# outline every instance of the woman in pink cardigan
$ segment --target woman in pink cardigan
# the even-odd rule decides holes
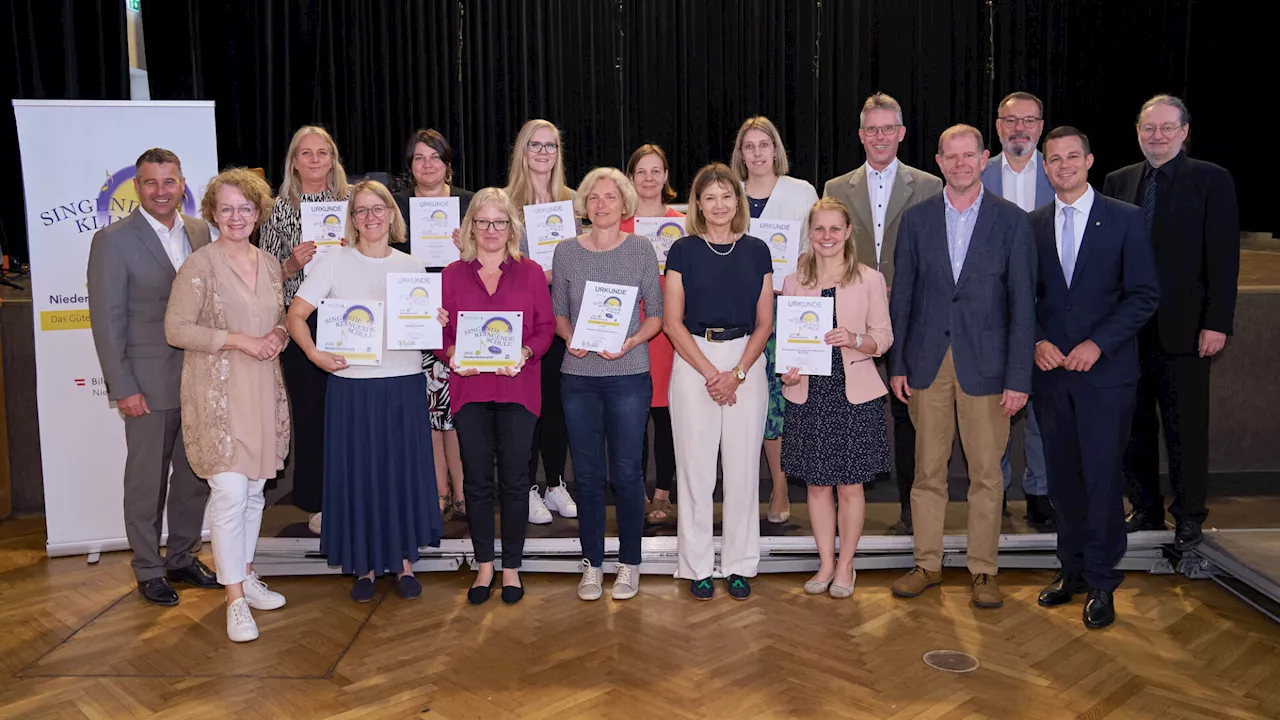
[[[856,576],[852,563],[866,515],[863,485],[891,467],[884,417],[884,397],[888,392],[872,360],[889,350],[892,340],[885,279],[878,271],[858,264],[849,211],[840,201],[824,197],[814,204],[808,216],[807,245],[801,249],[796,271],[784,279],[783,296],[818,296],[835,298],[835,327],[823,337],[833,353],[831,376],[803,376],[793,367],[781,376],[786,403],[781,465],[788,476],[804,480],[808,486],[808,506],[821,564],[819,570],[803,587],[808,594],[830,593],[833,598],[851,597]],[[839,560],[834,557],[837,526],[841,540]],[[839,516],[837,512],[832,486],[839,495]]]

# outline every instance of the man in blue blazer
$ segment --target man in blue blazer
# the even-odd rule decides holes
[[[1116,568],[1126,549],[1123,463],[1140,375],[1137,335],[1157,309],[1160,294],[1153,252],[1140,208],[1102,195],[1088,185],[1088,170],[1094,164],[1087,136],[1075,128],[1064,126],[1049,132],[1044,147],[1045,165],[1056,191],[1055,202],[1031,213],[1038,258],[1036,370],[1033,385],[1048,464],[1049,491],[1057,514],[1059,573],[1038,599],[1046,607],[1067,604],[1075,593],[1089,593],[1082,613],[1085,626],[1098,629],[1114,622],[1113,592],[1124,577]]]
[[[1001,152],[988,163],[981,176],[982,182],[987,191],[1004,198],[1029,213],[1039,207],[1053,202],[1054,191],[1044,170],[1041,154],[1037,149],[1044,124],[1042,101],[1029,92],[1019,91],[1008,94],[997,106],[996,131],[1001,143]],[[1053,512],[1048,496],[1048,486],[1041,435],[1034,410],[1034,394],[1023,411],[1024,427],[1024,454],[1026,466],[1022,481],[1026,502],[1028,524],[1041,532],[1054,532]],[[1011,441],[1001,461],[1006,498],[1013,479],[1010,461]]]
[[[955,125],[942,133],[936,158],[946,181],[944,192],[903,211],[895,254],[896,275],[889,304],[896,343],[890,355],[891,385],[896,396],[908,406],[917,432],[915,481],[911,496],[915,546],[915,567],[891,587],[895,595],[914,598],[941,581],[943,525],[947,499],[947,469],[959,417],[961,439],[969,467],[967,567],[972,574],[972,599],[978,607],[999,607],[1004,599],[995,581],[1003,494],[1000,460],[1008,440],[1010,418],[1024,406],[1030,392],[1035,325],[1035,249],[1027,214],[1008,201],[985,191],[979,179],[988,157],[980,131],[969,125]]]

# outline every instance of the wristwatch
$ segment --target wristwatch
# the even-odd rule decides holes
[[[739,366],[735,366],[732,371],[739,384],[740,385],[745,382],[746,376],[746,372]]]
[[[854,348],[856,349],[860,347],[862,343],[862,335],[855,333],[855,343]]]

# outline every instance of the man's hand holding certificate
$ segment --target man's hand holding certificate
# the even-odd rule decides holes
[[[615,354],[621,353],[631,322],[638,294],[638,287],[615,285],[587,281],[569,349]]]
[[[394,350],[427,350],[443,348],[443,328],[437,315],[442,298],[442,282],[440,273],[392,273],[387,275],[387,348]]]
[[[530,257],[547,270],[551,270],[555,248],[562,240],[576,236],[576,224],[571,200],[525,206],[524,212]]]
[[[344,240],[347,215],[347,202],[301,202],[301,242],[315,242],[316,250],[313,261],[304,266],[304,273],[318,258],[341,249]]]
[[[825,337],[832,329],[834,322],[834,298],[783,296],[778,298],[776,358],[775,367],[778,374],[784,375],[794,367],[800,375],[831,376],[832,345],[827,344]]]
[[[522,346],[523,312],[517,311],[476,312],[459,310],[456,321],[456,342],[451,360],[452,366],[459,371],[497,372],[512,375],[522,367],[526,359]]]
[[[459,259],[459,251],[453,242],[453,232],[461,226],[460,197],[410,197],[410,218],[411,254],[427,267],[443,267]]]

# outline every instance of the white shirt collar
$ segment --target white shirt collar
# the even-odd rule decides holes
[[[881,171],[876,171],[868,162],[866,165],[866,170],[868,174],[882,175],[888,178],[894,177],[898,168],[899,161],[896,157]]]
[[[1091,185],[1088,185],[1085,192],[1073,203],[1069,206],[1077,211],[1077,217],[1083,219],[1087,219],[1091,210],[1095,197],[1095,192]],[[1067,205],[1055,194],[1054,202],[1056,215],[1061,215],[1063,210]]]
[[[147,222],[158,235],[167,235],[184,228],[183,216],[181,212],[176,212],[174,225],[172,229],[167,227],[147,212],[140,205],[138,209],[141,214]]]

